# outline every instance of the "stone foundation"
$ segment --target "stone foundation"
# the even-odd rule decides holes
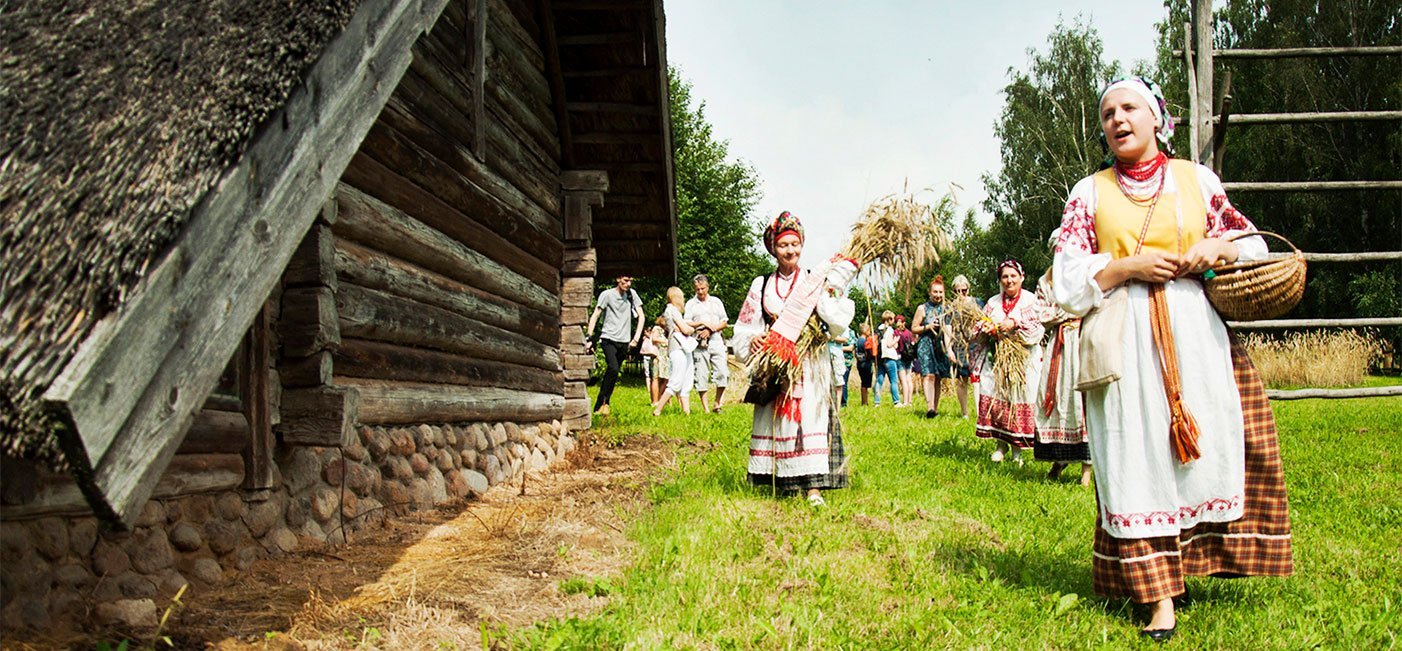
[[[386,517],[462,500],[528,472],[545,470],[575,447],[575,438],[556,421],[531,424],[495,423],[358,428],[358,440],[343,449],[307,447],[279,448],[276,463],[281,485],[270,491],[229,491],[149,501],[131,531],[115,531],[91,516],[42,518],[0,522],[0,622],[6,629],[104,626],[137,629],[155,626],[160,608],[186,583],[194,593],[224,584],[260,558],[280,556],[308,544],[345,542],[347,533],[382,523]]]

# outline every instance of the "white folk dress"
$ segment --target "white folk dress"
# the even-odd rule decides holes
[[[987,300],[983,312],[997,324],[1011,317],[1017,326],[1011,335],[993,344],[987,335],[978,336],[973,354],[979,388],[978,417],[975,433],[980,438],[992,438],[1020,448],[1033,448],[1036,434],[1035,407],[1038,403],[1037,393],[1042,360],[1040,341],[1044,333],[1036,296],[1024,289],[1020,289],[1016,300],[1006,300],[1002,292]],[[1002,395],[997,389],[994,373],[994,345],[1023,345],[1029,350],[1024,369],[1025,382],[1014,395]]]
[[[1082,394],[1075,389],[1079,364],[1079,351],[1080,319],[1059,308],[1055,302],[1049,280],[1045,275],[1038,283],[1037,294],[1041,320],[1047,332],[1041,373],[1038,384],[1038,399],[1035,410],[1037,433],[1034,456],[1037,460],[1056,462],[1090,462]]]
[[[773,486],[782,491],[844,488],[847,484],[847,469],[837,410],[838,398],[832,361],[823,345],[816,353],[801,360],[801,378],[783,395],[766,405],[755,405],[747,470],[751,483],[762,486]],[[762,310],[775,319],[782,311],[787,297],[809,272],[801,271],[788,278],[772,274],[766,287],[763,276],[754,278],[734,328],[731,344],[741,362],[749,361],[751,341],[769,331]],[[833,270],[829,264],[817,273],[824,273],[826,286],[814,311],[832,333],[845,331],[854,316],[855,306],[845,295],[852,274]]]
[[[1244,496],[1243,413],[1236,384],[1227,329],[1206,298],[1201,281],[1186,277],[1166,283],[1165,290],[1182,378],[1183,402],[1198,422],[1200,458],[1187,464],[1178,463],[1169,445],[1170,414],[1151,330],[1148,286],[1142,282],[1128,285],[1129,308],[1123,332],[1124,376],[1108,386],[1083,392],[1091,455],[1094,464],[1101,528],[1116,539],[1176,536],[1200,523],[1230,522],[1242,517]],[[1101,302],[1103,293],[1094,277],[1115,257],[1131,254],[1143,219],[1129,227],[1130,248],[1125,252],[1124,228],[1116,229],[1114,242],[1099,242],[1096,212],[1101,200],[1094,175],[1075,185],[1065,208],[1053,264],[1053,291],[1060,308],[1081,317]],[[1256,228],[1228,203],[1219,179],[1203,165],[1183,166],[1165,164],[1162,194],[1144,248],[1173,251],[1175,229],[1186,234],[1196,230],[1197,237],[1229,237]],[[1260,259],[1268,252],[1260,236],[1237,240],[1240,261]],[[1201,197],[1177,197],[1179,182],[1173,168],[1186,170],[1183,185],[1196,185]],[[1159,182],[1157,177],[1128,187],[1137,196],[1152,195]],[[1206,223],[1189,215],[1205,207]]]

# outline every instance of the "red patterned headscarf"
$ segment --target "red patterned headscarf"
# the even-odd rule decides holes
[[[763,234],[763,243],[766,249],[771,255],[775,255],[775,247],[779,238],[786,234],[791,233],[798,235],[801,243],[805,237],[803,226],[800,221],[788,211],[784,211],[767,226]]]

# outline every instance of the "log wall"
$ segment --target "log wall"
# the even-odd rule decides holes
[[[319,382],[329,371],[331,385],[359,394],[356,421],[368,424],[436,423],[487,420],[530,422],[558,419],[564,415],[564,381],[560,348],[561,270],[565,255],[560,185],[560,145],[551,92],[531,10],[516,11],[500,0],[453,0],[434,27],[415,43],[413,62],[343,176],[334,196],[337,214],[328,251],[335,273],[333,309],[338,340],[327,358],[310,358],[288,375]],[[326,296],[307,296],[319,308]]]

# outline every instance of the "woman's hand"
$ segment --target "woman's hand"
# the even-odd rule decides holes
[[[760,337],[755,337],[751,339],[749,347],[751,354],[757,353],[762,347],[764,342],[764,338]]]
[[[998,325],[998,332],[1000,336],[1006,336],[1014,330],[1016,329],[1017,325],[1013,319],[1008,318]]]
[[[1106,267],[1096,274],[1095,278],[1102,290],[1108,290],[1128,280],[1136,280],[1155,283],[1163,283],[1177,277],[1181,259],[1177,255],[1163,252],[1153,251],[1110,261]]]
[[[1229,264],[1237,260],[1239,253],[1238,247],[1235,243],[1219,238],[1206,238],[1194,244],[1181,258],[1177,272],[1178,276],[1201,273],[1220,264]]]

